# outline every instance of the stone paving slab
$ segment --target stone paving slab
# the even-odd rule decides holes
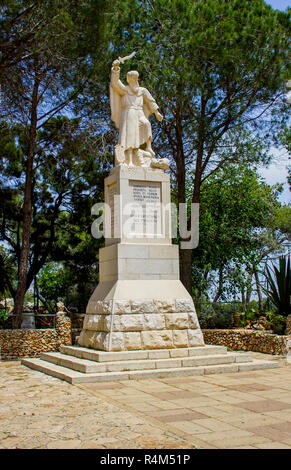
[[[284,359],[256,353],[249,353],[257,360],[279,360],[279,368],[212,375],[141,379],[78,384],[72,385],[34,370],[22,367],[19,362],[0,362],[0,448],[42,448],[55,449],[59,448],[132,449],[142,448],[171,449],[291,449],[291,365]]]
[[[18,449],[25,449],[46,448],[50,449],[67,448],[73,449],[90,448],[108,449],[119,448],[173,448],[196,448],[193,443],[182,438],[159,425],[151,423],[147,418],[109,402],[105,399],[96,396],[89,391],[78,388],[60,380],[29,369],[24,369],[19,362],[0,362],[0,448]],[[110,384],[113,389],[120,384]],[[110,385],[102,383],[103,387]],[[107,390],[103,388],[105,395]]]

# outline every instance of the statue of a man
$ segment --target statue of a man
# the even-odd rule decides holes
[[[115,125],[119,130],[119,138],[118,147],[125,153],[125,160],[130,168],[135,165],[133,163],[133,158],[139,150],[141,154],[148,155],[153,158],[155,155],[151,147],[152,137],[151,125],[148,118],[151,114],[155,114],[156,118],[160,121],[164,118],[159,112],[157,103],[146,88],[139,86],[138,79],[139,75],[137,71],[131,71],[127,73],[127,80],[128,84],[126,87],[120,80],[120,65],[121,61],[118,59],[113,62],[111,70],[110,97],[111,113],[111,118]]]

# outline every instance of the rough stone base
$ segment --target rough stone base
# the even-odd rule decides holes
[[[203,337],[192,300],[184,287],[179,280],[164,281],[158,280],[146,281],[118,281],[113,285],[105,286],[100,283],[89,302],[84,320],[83,328],[77,344],[84,347],[108,351],[141,350],[150,349],[183,348],[204,345]],[[182,296],[180,297],[170,298],[171,294]],[[127,301],[122,297],[132,298]],[[100,301],[100,296],[106,297]]]
[[[139,350],[147,349],[180,348],[204,345],[204,341],[201,331],[197,330],[185,329],[187,330],[163,330],[157,331],[153,330],[149,331],[125,332],[114,332],[110,333],[82,330],[78,343],[81,346],[108,351]]]

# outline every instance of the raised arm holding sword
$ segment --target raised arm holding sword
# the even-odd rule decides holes
[[[150,122],[148,118],[151,114],[155,114],[158,121],[162,121],[163,117],[159,112],[157,103],[146,88],[139,86],[138,79],[139,75],[137,71],[128,71],[127,78],[128,85],[124,85],[120,79],[120,65],[134,56],[135,51],[128,56],[115,60],[112,65],[111,72],[110,94],[111,118],[115,125],[119,130],[119,140],[116,149],[116,159],[118,164],[126,164],[130,167],[135,166],[134,162],[139,166],[145,166],[145,161],[156,161],[151,145],[152,139],[152,132]]]

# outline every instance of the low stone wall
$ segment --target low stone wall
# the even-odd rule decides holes
[[[286,329],[285,334],[287,335],[291,335],[291,315],[289,315],[287,316],[286,325]]]
[[[59,351],[61,345],[72,345],[71,330],[71,323],[70,319],[62,313],[57,313],[56,318],[56,329],[24,329],[0,330],[0,360],[10,359],[24,357],[35,357],[39,356],[41,352]]]
[[[291,346],[290,343],[291,337],[286,335],[277,335],[263,331],[258,331],[243,329],[224,330],[214,329],[206,329],[202,330],[204,338],[205,344],[220,345],[225,346],[231,350],[239,350],[259,352],[269,354],[286,356]]]

